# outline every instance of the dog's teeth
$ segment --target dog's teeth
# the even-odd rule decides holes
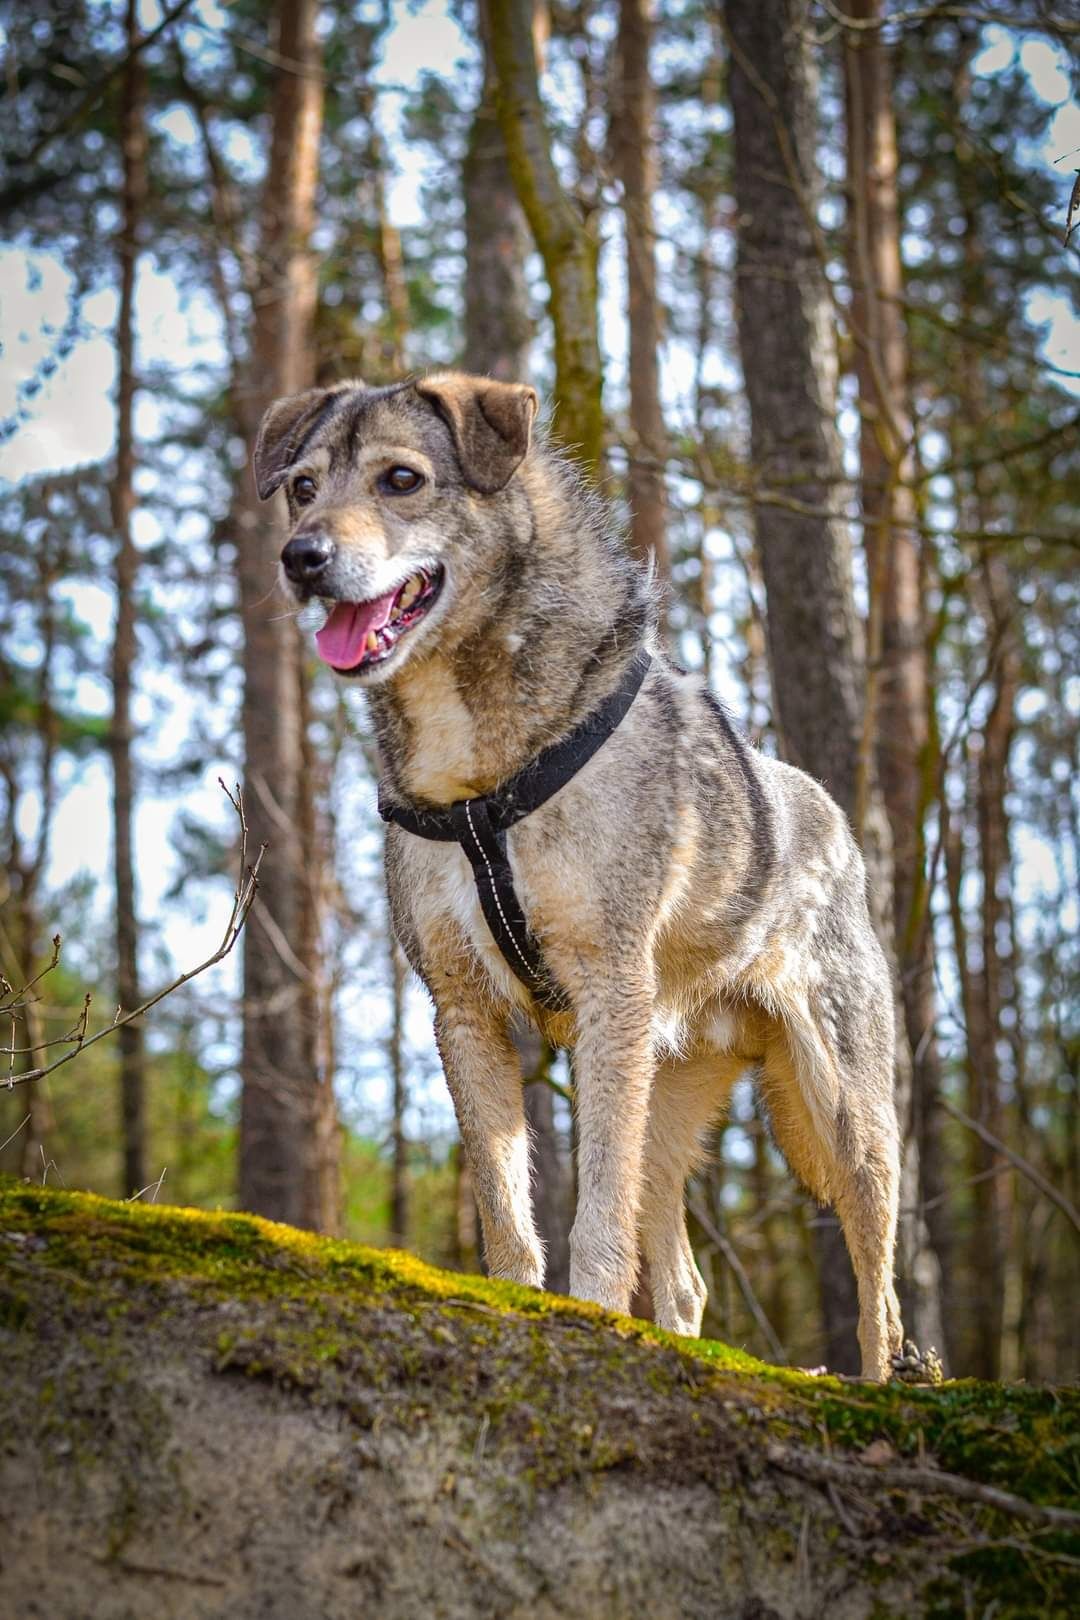
[[[365,651],[372,654],[378,650],[378,640],[375,631],[369,631],[365,643]]]
[[[403,590],[400,600],[400,610],[406,610],[416,598],[422,587],[421,576],[415,575],[407,582]]]

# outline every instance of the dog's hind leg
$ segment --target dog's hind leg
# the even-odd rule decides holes
[[[529,1150],[520,1062],[503,1019],[484,1006],[439,1005],[435,1023],[436,1038],[472,1177],[482,1227],[486,1262],[490,1275],[538,1287],[543,1285],[543,1251],[534,1226],[530,1195]]]
[[[892,1278],[899,1196],[899,1140],[892,1094],[892,1073],[883,1071],[884,1055],[866,1043],[842,1059],[826,1032],[829,1025],[796,1016],[785,1026],[777,1023],[768,1038],[760,1082],[777,1142],[795,1173],[819,1201],[835,1204],[855,1271],[859,1302],[858,1336],[864,1377],[883,1381],[890,1374],[890,1354],[901,1347],[902,1327]]]
[[[746,1067],[745,1060],[726,1059],[712,1050],[662,1064],[657,1071],[651,1093],[639,1222],[640,1246],[647,1262],[656,1323],[671,1332],[697,1337],[706,1301],[706,1287],[695,1262],[686,1227],[685,1190],[687,1178],[702,1160],[705,1131],[723,1108],[735,1079]]]

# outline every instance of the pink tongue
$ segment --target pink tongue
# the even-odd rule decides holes
[[[340,670],[352,669],[363,661],[367,636],[373,630],[378,631],[387,623],[397,592],[393,591],[369,602],[357,603],[338,602],[333,609],[326,623],[315,636],[319,657],[329,665]]]

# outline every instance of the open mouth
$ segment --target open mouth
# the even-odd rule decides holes
[[[400,639],[417,625],[431,609],[440,591],[444,576],[443,568],[415,570],[400,586],[380,597],[364,602],[337,602],[333,604],[328,619],[315,638],[320,658],[339,673],[358,673],[383,662],[391,655]]]

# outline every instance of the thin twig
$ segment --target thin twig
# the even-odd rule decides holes
[[[39,1080],[69,1062],[83,1051],[146,1013],[166,997],[226,957],[233,949],[247,920],[258,887],[258,873],[267,845],[261,845],[256,859],[249,865],[247,857],[249,831],[240,786],[232,793],[219,778],[219,782],[240,821],[241,833],[240,870],[229,919],[220,944],[214,953],[195,967],[183,973],[142,1002],[137,1008],[128,1012],[118,1011],[112,1022],[51,1063],[7,1078],[7,1088]]]
[[[1013,1150],[985,1126],[968,1115],[944,1095],[939,1095],[938,1102],[951,1115],[981,1138],[984,1142],[1002,1155],[1061,1211],[1076,1229],[1080,1232],[1080,1211],[1039,1171],[1027,1160]]]
[[[710,1219],[700,1200],[693,1197],[688,1200],[688,1206],[708,1238],[717,1247],[732,1270],[748,1307],[766,1341],[775,1360],[786,1365],[789,1359],[754,1292],[748,1276],[734,1248]]]

